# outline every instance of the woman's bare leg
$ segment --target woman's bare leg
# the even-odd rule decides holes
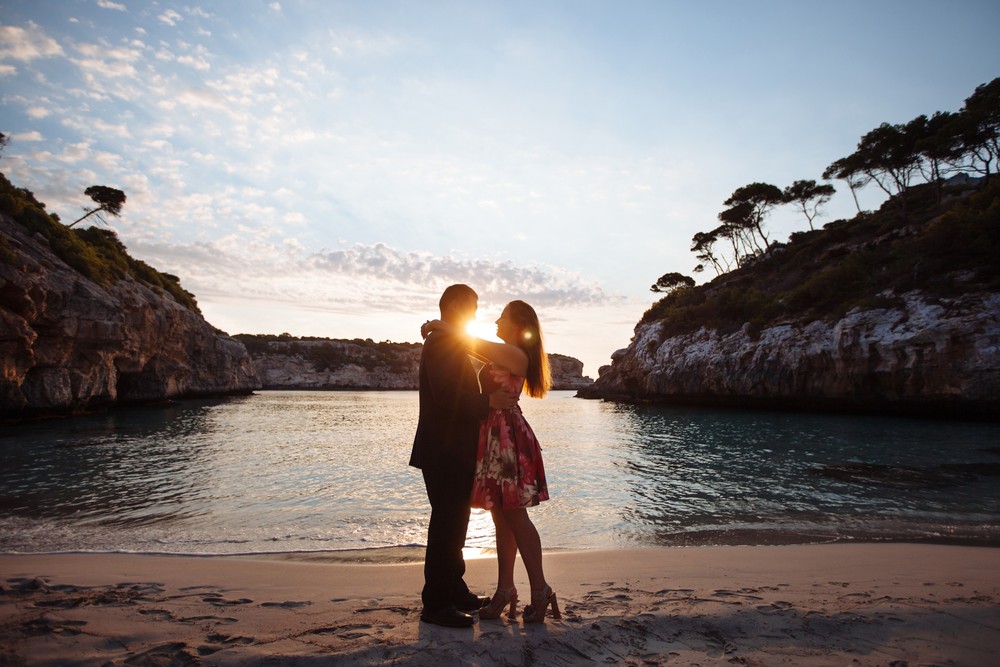
[[[533,591],[542,591],[547,585],[543,572],[542,559],[542,549],[539,535],[525,508],[503,510],[503,519],[513,536],[517,548],[520,553],[529,577],[530,586]],[[498,530],[498,552],[499,550],[499,528]]]
[[[495,507],[491,512],[495,526],[498,569],[498,575],[497,592],[505,592],[514,587],[514,569],[516,556],[518,549],[518,543],[516,537],[507,521],[504,511]]]

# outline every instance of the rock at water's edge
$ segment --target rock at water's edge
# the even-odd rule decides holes
[[[579,392],[580,397],[733,406],[930,414],[1000,419],[1000,294],[976,294],[953,299],[926,299],[919,291],[903,295],[904,308],[853,310],[837,321],[788,322],[771,326],[753,335],[749,326],[728,335],[704,327],[691,334],[663,337],[658,322],[637,325],[631,345],[614,353],[612,366],[603,368],[595,385]]]

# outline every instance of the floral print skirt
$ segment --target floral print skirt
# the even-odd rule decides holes
[[[510,509],[532,507],[549,498],[539,442],[518,407],[511,410],[490,410],[487,419],[480,425],[477,460],[472,496],[472,507],[491,510],[495,508]]]

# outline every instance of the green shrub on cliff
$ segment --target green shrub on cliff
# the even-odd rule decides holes
[[[0,213],[6,214],[29,230],[44,237],[54,253],[68,265],[90,280],[102,286],[107,286],[127,276],[168,293],[179,303],[193,312],[200,312],[194,296],[182,288],[177,277],[159,272],[145,263],[130,256],[114,231],[96,228],[70,229],[59,222],[58,216],[46,212],[45,207],[28,189],[14,187],[4,174],[0,173]],[[0,261],[12,262],[13,256],[0,251]]]
[[[748,265],[699,286],[674,292],[652,305],[640,322],[660,322],[665,336],[690,332],[702,327],[732,332],[749,323],[754,330],[785,320],[810,321],[820,319],[835,320],[854,307],[891,307],[900,294],[919,289],[931,297],[954,297],[971,291],[1000,291],[1000,179],[992,179],[977,191],[957,193],[939,205],[932,185],[914,187],[908,194],[908,210],[904,216],[891,199],[874,214],[860,214],[850,221],[831,222],[822,230],[794,234],[787,245],[780,246]]]

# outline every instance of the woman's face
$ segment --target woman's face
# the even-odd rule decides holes
[[[514,322],[509,313],[509,308],[505,308],[496,322],[497,328],[497,336],[502,340],[509,343],[516,341],[520,331],[520,327]]]

